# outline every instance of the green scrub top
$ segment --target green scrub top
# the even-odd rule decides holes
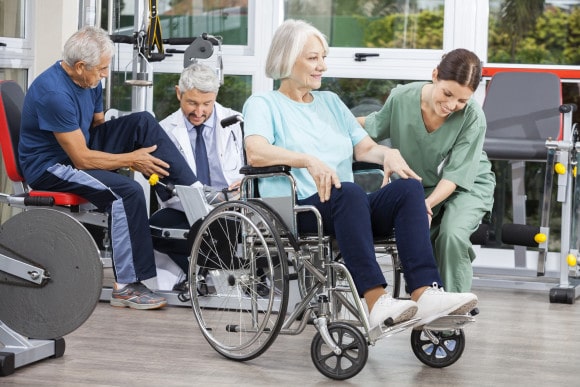
[[[426,82],[415,82],[394,88],[380,111],[372,113],[366,117],[365,129],[375,141],[390,139],[392,147],[398,149],[411,168],[422,178],[427,194],[432,191],[441,179],[446,179],[456,184],[460,189],[468,191],[474,188],[474,181],[479,174],[491,174],[491,165],[483,149],[486,126],[485,114],[475,100],[470,99],[464,109],[451,114],[441,127],[429,134],[422,119],[421,108],[421,91]]]

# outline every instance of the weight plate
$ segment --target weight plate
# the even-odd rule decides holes
[[[13,330],[28,338],[41,339],[52,339],[61,337],[77,329],[91,315],[99,300],[103,281],[103,269],[98,248],[93,238],[83,225],[68,214],[52,209],[41,208],[26,211],[13,216],[0,227],[0,253],[16,259],[20,256],[28,263],[35,263],[48,271],[51,279],[43,286],[19,279],[0,270],[0,319]]]

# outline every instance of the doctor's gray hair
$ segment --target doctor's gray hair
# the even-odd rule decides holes
[[[328,54],[329,48],[326,38],[319,30],[307,22],[302,20],[298,20],[288,19],[278,27],[274,35],[268,54],[266,62],[266,75],[275,80],[286,78],[290,76],[292,69],[308,40],[312,36],[316,36],[321,42],[325,51],[325,55]]]
[[[106,31],[100,28],[91,26],[86,26],[76,32],[66,41],[63,51],[63,60],[68,66],[73,67],[78,62],[85,62],[89,68],[97,67],[104,56],[111,58],[114,53],[114,44]]]
[[[220,81],[214,69],[206,65],[198,63],[191,64],[183,70],[180,77],[178,85],[180,93],[182,94],[191,90],[195,89],[203,93],[218,93],[220,85]]]

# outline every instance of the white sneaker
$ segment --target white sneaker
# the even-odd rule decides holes
[[[389,294],[384,294],[377,300],[372,309],[369,316],[370,329],[376,326],[381,326],[387,322],[387,325],[391,325],[409,320],[414,316],[418,309],[417,305],[414,301],[408,300],[401,300],[395,299]]]
[[[417,302],[418,310],[415,317],[422,319],[414,326],[422,326],[440,317],[447,315],[461,315],[466,314],[476,307],[478,300],[477,296],[472,293],[447,293],[434,282],[433,286],[425,290]]]

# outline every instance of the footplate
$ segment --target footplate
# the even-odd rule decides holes
[[[393,335],[407,329],[411,327],[415,324],[421,320],[417,318],[413,318],[393,325],[387,326],[384,325],[371,328],[368,334],[368,339],[371,344],[380,339],[386,337]]]
[[[439,318],[419,328],[426,330],[440,331],[460,329],[469,324],[475,322],[475,317],[468,315],[447,315]]]

